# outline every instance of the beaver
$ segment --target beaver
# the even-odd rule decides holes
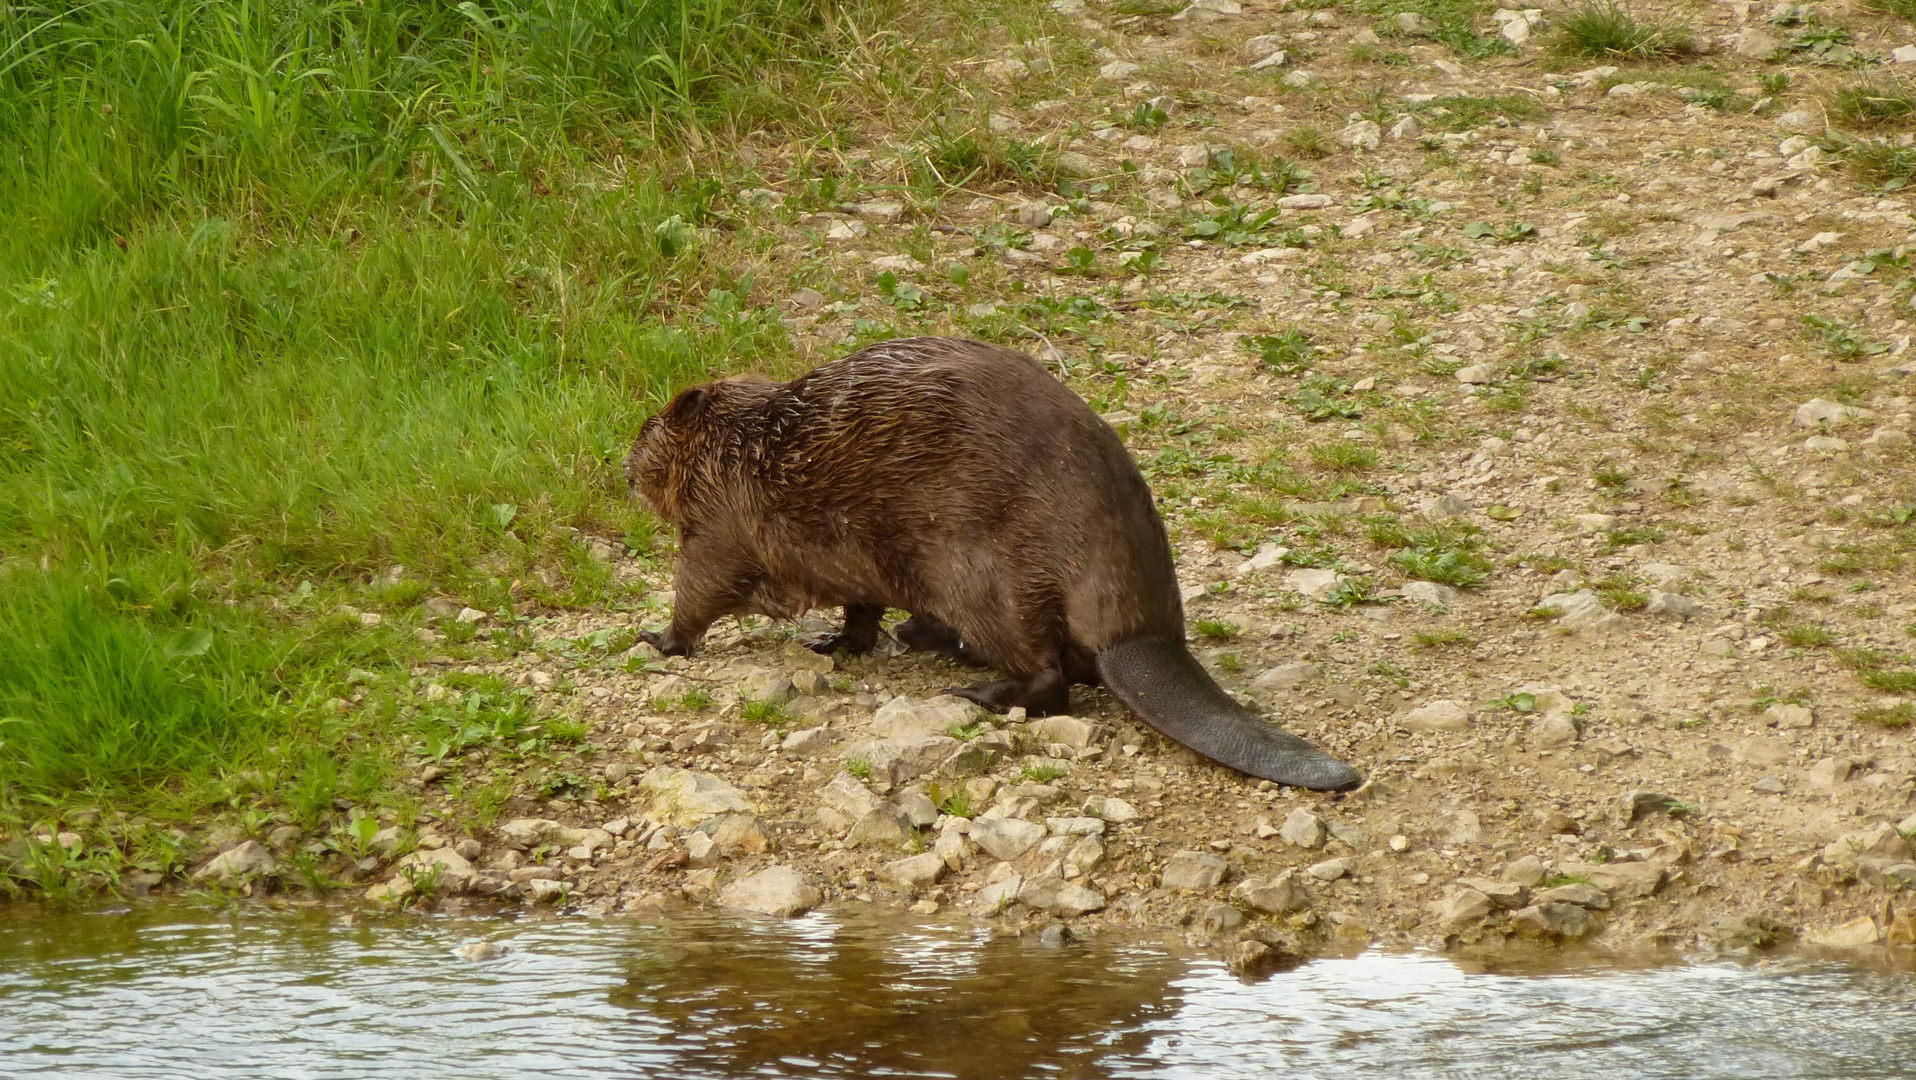
[[[787,383],[740,377],[685,389],[644,423],[624,467],[632,489],[679,532],[680,552],[670,626],[641,636],[666,655],[689,655],[712,622],[723,615],[753,613],[788,619],[814,607],[843,606],[844,626],[814,649],[863,653],[875,647],[887,608],[910,613],[896,631],[901,643],[1000,671],[1010,677],[948,691],[997,712],[1019,705],[1036,715],[1065,710],[1071,684],[1104,685],[1145,723],[1204,756],[1251,775],[1303,788],[1341,791],[1361,781],[1357,771],[1246,710],[1221,689],[1186,648],[1182,602],[1168,538],[1146,482],[1116,432],[1038,362],[1022,352],[978,341],[913,337],[870,345]]]

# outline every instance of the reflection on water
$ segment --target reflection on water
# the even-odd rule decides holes
[[[1440,957],[1378,954],[1322,961],[1246,986],[1216,963],[1154,939],[1107,939],[1055,949],[949,922],[881,928],[821,915],[787,922],[696,916],[653,927],[618,921],[397,920],[350,925],[325,912],[213,915],[155,907],[117,916],[60,914],[0,906],[0,1076],[361,1078],[457,1074],[463,1079],[595,1076],[698,1080],[741,1077],[1378,1077],[1711,1077],[1916,1077],[1916,979],[1800,960],[1760,967],[1723,963],[1537,976],[1474,972]],[[453,951],[476,938],[512,946],[504,957],[475,964]]]

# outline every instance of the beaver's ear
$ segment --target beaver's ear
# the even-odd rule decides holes
[[[704,387],[693,387],[682,392],[676,396],[663,412],[668,421],[676,425],[689,423],[697,420],[707,408],[709,395]]]

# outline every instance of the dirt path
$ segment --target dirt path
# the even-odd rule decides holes
[[[1080,691],[1073,721],[974,718],[934,693],[966,675],[908,655],[827,664],[789,642],[792,626],[721,627],[693,662],[594,652],[581,639],[631,627],[627,615],[554,616],[536,630],[543,647],[509,663],[416,671],[422,696],[501,677],[590,726],[566,786],[520,777],[493,829],[424,828],[458,883],[611,912],[718,899],[772,908],[834,902],[967,911],[1015,925],[1185,925],[1243,950],[1327,951],[1398,942],[1588,941],[1607,949],[1755,945],[1790,932],[1832,947],[1916,942],[1916,756],[1910,742],[1916,488],[1910,439],[1909,200],[1868,190],[1819,143],[1844,68],[1745,57],[1807,36],[1736,3],[1685,9],[1709,55],[1623,72],[1523,52],[1469,63],[1393,19],[1218,2],[1178,20],[1067,3],[1049,38],[973,58],[997,82],[975,143],[985,167],[1025,145],[1077,180],[1078,197],[1035,200],[1026,188],[930,199],[909,185],[925,145],[876,128],[834,165],[864,185],[863,202],[838,206],[802,182],[733,196],[734,229],[774,231],[769,279],[790,281],[787,325],[811,363],[842,353],[876,326],[1022,337],[1123,430],[1159,493],[1177,540],[1195,647],[1224,684],[1368,774],[1365,788],[1342,798],[1277,789],[1204,764],[1133,723],[1102,694]],[[447,783],[481,784],[491,765],[481,749],[421,774],[427,801],[453,812]],[[1895,19],[1829,14],[1861,50],[1887,55],[1912,35]],[[776,863],[804,880],[751,877]]]

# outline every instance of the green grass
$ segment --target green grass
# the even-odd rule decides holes
[[[1916,719],[1916,704],[1905,701],[1891,705],[1867,706],[1856,710],[1854,717],[1858,722],[1891,728],[1900,728],[1909,727]]]
[[[1024,766],[1019,776],[1022,780],[1038,783],[1046,783],[1069,774],[1069,768],[1061,764],[1047,763],[1032,763]]]
[[[1669,60],[1694,51],[1692,36],[1687,30],[1672,24],[1641,21],[1614,0],[1580,0],[1554,20],[1556,29],[1555,47],[1565,55],[1646,61]]]
[[[525,647],[516,605],[617,605],[637,598],[582,541],[599,536],[650,553],[654,524],[627,498],[619,466],[642,417],[685,382],[768,364],[786,345],[762,285],[742,270],[753,250],[729,230],[724,184],[687,157],[740,129],[814,136],[841,25],[883,18],[880,5],[834,13],[806,0],[505,0],[480,6],[400,0],[258,0],[224,3],[100,2],[0,8],[0,385],[0,770],[0,834],[79,806],[185,818],[212,808],[319,823],[341,796],[416,815],[419,798],[389,784],[404,768],[482,744],[508,756],[584,738],[576,719],[531,724],[522,703],[497,687],[415,702],[404,671],[428,647],[415,636],[429,594],[452,596],[493,616],[485,628],[440,621],[441,648],[462,656]],[[384,616],[379,628],[335,611],[343,603]]]
[[[1837,90],[1830,98],[1830,113],[1851,124],[1861,126],[1875,126],[1907,121],[1916,116],[1916,91],[1898,81],[1876,79]]]
[[[1412,635],[1413,647],[1418,649],[1437,648],[1474,648],[1477,642],[1470,632],[1458,627],[1450,627],[1429,631],[1415,631]]]

